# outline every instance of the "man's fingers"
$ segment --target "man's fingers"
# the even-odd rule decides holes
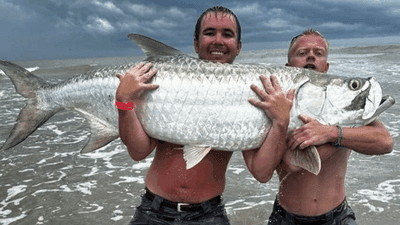
[[[294,89],[290,89],[287,93],[287,97],[290,101],[294,101],[293,100],[295,96],[295,90]]]
[[[261,75],[260,74],[260,79],[263,85],[264,89],[266,93],[272,93],[273,91],[273,87],[269,79],[270,78],[265,77],[267,76]]]
[[[293,148],[294,150],[296,146],[295,144],[296,140],[293,135],[289,135],[291,136],[289,138],[288,136],[287,147],[293,150]]]
[[[251,98],[252,99],[247,100],[253,105],[256,106],[260,104],[261,102]]]
[[[157,73],[157,70],[156,69],[152,69],[148,71],[147,74],[148,77],[151,78]]]
[[[299,150],[303,150],[311,145],[307,144],[311,141],[303,141],[298,147]]]
[[[141,71],[145,72],[145,73],[150,71],[150,70],[153,65],[151,63],[147,63],[143,65],[140,69]]]
[[[142,62],[139,63],[128,70],[125,75],[129,75],[128,74],[132,75],[137,74],[137,71],[141,71],[142,75],[148,71],[152,66],[152,64],[150,63],[146,63],[146,64]]]
[[[138,70],[140,70],[145,64],[142,62],[141,62],[137,64],[136,65],[131,67],[126,73],[127,75],[127,73],[131,73],[131,70],[133,74],[133,71]]]
[[[249,102],[250,103],[256,107],[261,108],[259,109],[265,110],[269,107],[271,107],[266,103],[258,100],[250,99],[248,100]]]
[[[282,91],[281,87],[279,83],[279,81],[277,77],[275,75],[271,74],[270,79],[271,83],[273,87],[276,91]]]
[[[294,150],[296,148],[295,141],[292,139],[290,139],[287,143],[287,148],[292,149],[290,150]]]
[[[142,68],[145,64],[142,62],[139,63],[132,68],[134,68],[138,69]]]
[[[267,96],[266,92],[257,86],[253,84],[250,87],[260,98],[265,100],[267,97]]]
[[[149,81],[156,75],[157,71],[158,70],[152,69],[151,70],[147,72],[141,77],[141,81],[145,83],[151,82]]]
[[[121,74],[116,74],[116,76],[121,82],[121,80],[123,77],[123,75]]]
[[[306,115],[299,115],[299,118],[302,122],[307,123],[313,121],[314,119]]]
[[[156,89],[160,86],[159,85],[153,84],[148,84],[144,87],[144,91],[147,91]]]

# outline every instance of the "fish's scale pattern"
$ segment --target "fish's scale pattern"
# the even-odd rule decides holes
[[[261,87],[259,76],[261,74],[268,75],[275,72],[269,68],[259,65],[225,64],[218,64],[182,55],[151,58],[147,58],[144,62],[151,62],[158,73],[152,81],[160,85],[158,91],[151,91],[145,94],[145,99],[142,105],[136,109],[138,117],[147,133],[151,136],[161,140],[187,145],[204,145],[223,150],[238,150],[254,148],[258,147],[262,142],[269,126],[269,120],[261,110],[249,104],[248,99],[258,97],[250,90],[250,84],[255,84]],[[64,81],[45,91],[42,95],[43,103],[50,102],[49,99],[54,99],[55,103],[66,109],[75,109],[91,114],[116,128],[118,122],[115,107],[112,111],[108,109],[114,107],[115,91],[119,84],[116,74],[125,72],[136,64],[124,65],[104,68],[89,72]],[[288,89],[289,85],[281,83],[284,89]],[[280,82],[285,81],[283,77]]]
[[[92,79],[78,79],[74,78],[69,80],[62,85],[58,84],[49,89],[44,90],[40,98],[43,104],[50,102],[59,106],[60,107],[71,110],[72,109],[95,116],[100,121],[104,121],[104,126],[111,126],[115,129],[117,129],[118,120],[116,107],[114,107],[115,97],[115,90],[117,89],[119,82],[115,76],[106,76],[100,77],[98,70],[97,73],[93,73]],[[47,105],[45,108],[57,107],[55,106]]]
[[[270,123],[264,112],[248,103],[248,98],[258,98],[250,89],[251,83],[263,87],[258,77],[263,74],[268,76],[272,73],[282,71],[270,71],[265,67],[258,65],[224,64],[218,64],[182,55],[152,58],[147,59],[158,72],[152,82],[160,85],[157,91],[150,91],[146,94],[142,105],[136,108],[138,117],[147,133],[151,136],[164,141],[186,145],[206,145],[221,150],[239,150],[256,148],[260,146],[267,133]],[[129,64],[95,70],[63,82],[58,85],[60,95],[59,99],[66,99],[70,102],[60,103],[65,106],[78,106],[81,110],[92,113],[97,112],[96,117],[104,119],[117,127],[117,118],[114,118],[104,106],[112,108],[115,97],[114,91],[119,84],[115,77],[116,73],[124,73],[136,64]],[[288,89],[290,85],[286,85],[284,78],[280,81],[283,89]],[[99,104],[87,104],[95,99],[100,99]],[[95,110],[89,107],[99,107],[103,110]],[[81,98],[83,92],[85,92],[86,99]],[[290,77],[294,74],[285,73]],[[66,98],[65,94],[72,97]]]
[[[143,62],[151,62],[158,72],[151,82],[159,84],[159,89],[146,92],[142,104],[135,108],[138,117],[147,133],[154,138],[179,144],[194,146],[198,145],[211,147],[215,149],[231,151],[258,148],[266,136],[270,122],[263,111],[253,106],[248,102],[249,98],[258,98],[250,88],[251,83],[263,87],[258,77],[262,74],[268,76],[275,73],[284,92],[291,88],[298,90],[306,82],[310,81],[309,88],[325,88],[331,80],[337,78],[330,75],[318,74],[308,70],[290,67],[279,67],[273,68],[258,64],[222,64],[209,62],[184,55],[177,55],[153,58],[148,58]],[[117,111],[114,106],[115,94],[119,82],[115,75],[119,73],[123,73],[136,64],[129,64],[95,70],[69,79],[49,88],[44,89],[37,100],[42,108],[50,111],[55,105],[62,108],[83,112],[86,118],[97,117],[96,121],[104,121],[105,127],[112,125],[116,130],[118,126]],[[297,115],[310,107],[306,106],[315,103],[307,98],[325,101],[321,97],[311,94],[296,100],[292,110],[291,127],[297,127],[301,121],[297,120]],[[313,93],[309,90],[301,93]],[[352,123],[357,119],[351,118]],[[328,116],[333,118],[338,116]]]
[[[151,82],[161,85],[157,90],[147,92],[142,105],[135,108],[138,117],[147,133],[154,138],[174,143],[193,146],[197,145],[208,146],[221,150],[238,150],[258,148],[266,136],[270,122],[263,111],[253,106],[248,102],[249,98],[258,98],[250,88],[251,83],[263,87],[258,77],[262,75],[279,74],[278,78],[284,92],[293,86],[293,76],[305,77],[302,73],[293,73],[286,69],[270,68],[261,65],[245,64],[222,64],[209,62],[184,55],[150,58],[143,62],[151,62],[158,72]],[[118,79],[114,76],[119,73],[124,73],[136,64],[129,64],[101,69],[83,74],[60,83],[53,87],[53,96],[46,97],[56,99],[57,103],[68,109],[73,107],[92,114],[117,128],[116,110],[108,110],[113,106],[115,99],[115,91],[118,86]]]
[[[254,65],[244,66],[225,64],[217,64],[184,56],[171,59],[166,57],[149,60],[158,71],[153,82],[160,85],[157,91],[147,92],[143,106],[137,108],[137,114],[147,133],[151,136],[174,143],[194,146],[199,145],[212,147],[217,150],[236,150],[251,149],[259,147],[266,136],[270,123],[264,112],[248,103],[248,98],[258,98],[250,88],[251,83],[261,86],[259,78],[260,74],[269,74],[268,70],[260,68],[254,69]]]

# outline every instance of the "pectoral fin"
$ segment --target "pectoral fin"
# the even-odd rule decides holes
[[[184,153],[183,157],[186,162],[186,169],[190,169],[196,165],[208,154],[211,149],[211,147],[207,146],[184,146],[184,150],[183,148]]]
[[[315,146],[311,146],[303,150],[300,150],[290,151],[291,157],[291,163],[295,166],[301,167],[302,168],[316,175],[318,175],[321,169],[321,161],[316,147]]]

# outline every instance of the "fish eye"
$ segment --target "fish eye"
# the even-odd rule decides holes
[[[357,79],[352,79],[351,81],[350,79],[349,86],[350,90],[359,90],[357,89],[361,88],[361,81]]]

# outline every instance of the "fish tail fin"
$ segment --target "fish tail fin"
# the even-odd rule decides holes
[[[184,150],[183,148],[184,153],[183,157],[186,162],[186,169],[190,169],[196,165],[208,154],[211,149],[211,147],[205,146],[184,146]]]
[[[17,93],[26,98],[25,102],[26,106],[22,108],[18,116],[16,123],[12,129],[8,138],[1,148],[1,150],[7,150],[17,145],[23,141],[39,127],[43,124],[56,113],[62,109],[60,108],[45,109],[40,108],[36,98],[38,91],[50,86],[52,86],[49,83],[33,74],[25,69],[13,63],[4,61],[0,61],[0,69],[10,78],[16,89]]]
[[[42,89],[46,87],[51,86],[48,82],[35,75],[24,68],[17,65],[13,63],[5,61],[0,61],[0,68],[11,80],[14,85],[17,92],[22,96],[26,98],[32,98],[36,97],[37,92]]]
[[[318,175],[321,169],[321,161],[316,147],[315,146],[311,146],[303,150],[299,150],[291,151],[289,152],[294,155],[291,156],[291,163],[295,166],[297,166],[302,168],[314,174],[314,175]]]
[[[153,39],[139,34],[135,34],[131,33],[132,34],[128,34],[128,38],[135,43],[140,46],[143,51],[146,55],[148,57],[149,57],[170,56],[183,54],[182,52],[172,47]]]

